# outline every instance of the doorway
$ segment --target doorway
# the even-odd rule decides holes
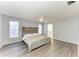
[[[53,24],[48,24],[48,28],[47,31],[48,29],[47,34],[49,38],[50,36],[52,40],[53,38]]]

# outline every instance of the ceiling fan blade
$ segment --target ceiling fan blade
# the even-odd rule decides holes
[[[77,1],[68,1],[67,4],[70,5],[71,5]]]

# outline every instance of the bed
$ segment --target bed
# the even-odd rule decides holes
[[[35,49],[36,48],[37,48],[48,43],[50,43],[51,40],[49,36],[48,38],[47,36],[36,33],[34,33],[38,31],[35,31],[35,32],[28,34],[24,34],[23,38],[22,39],[28,46],[28,50],[29,52]],[[29,32],[31,32],[30,30]]]

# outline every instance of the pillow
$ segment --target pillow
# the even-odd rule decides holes
[[[33,35],[38,35],[38,33],[33,33]]]
[[[23,40],[31,36],[31,34],[24,34],[23,39],[21,40]]]
[[[27,37],[31,36],[31,34],[24,34],[25,37]]]
[[[31,37],[37,35],[41,35],[37,33],[33,33],[31,34],[24,34],[23,39],[23,40],[30,37],[31,39]]]

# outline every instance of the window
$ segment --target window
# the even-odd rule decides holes
[[[42,24],[39,24],[38,29],[38,33],[41,34],[42,34]]]
[[[19,37],[19,22],[15,21],[10,21],[9,24],[9,38],[14,38]]]

